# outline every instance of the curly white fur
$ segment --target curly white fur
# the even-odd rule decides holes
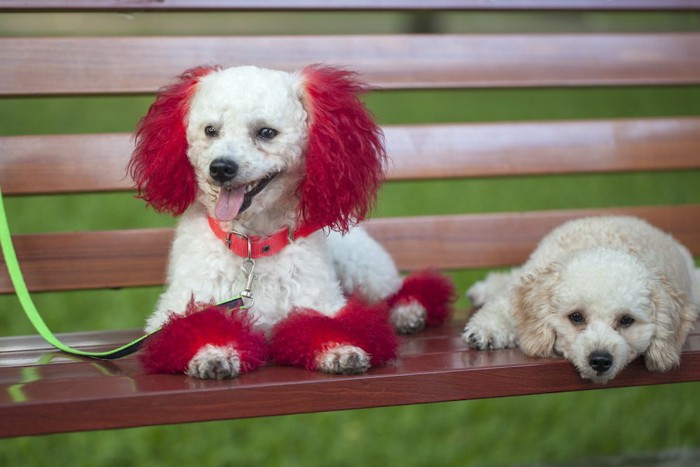
[[[466,325],[462,338],[471,347],[481,349],[519,346],[529,355],[545,357],[562,355],[573,363],[582,377],[602,384],[615,377],[628,363],[643,354],[647,368],[656,371],[666,371],[679,364],[681,348],[698,315],[700,299],[700,276],[687,249],[665,233],[637,218],[618,216],[579,219],[563,224],[545,237],[524,265],[509,272],[493,273],[466,293],[480,309]]]
[[[215,72],[202,77],[190,102],[186,128],[189,161],[194,168],[198,187],[197,200],[180,218],[173,241],[167,273],[167,288],[160,298],[155,311],[147,320],[146,330],[151,331],[163,325],[173,313],[183,313],[190,300],[216,303],[231,299],[244,289],[246,278],[241,268],[242,259],[230,253],[224,243],[213,235],[206,216],[218,217],[223,229],[253,236],[268,236],[286,227],[295,227],[299,200],[296,190],[304,176],[304,155],[308,134],[308,118],[302,97],[302,77],[298,74],[251,67],[238,67]],[[266,331],[296,308],[310,308],[332,317],[346,304],[346,294],[360,292],[369,300],[384,299],[400,290],[402,282],[390,255],[359,226],[344,235],[321,230],[293,242],[277,254],[256,260],[253,288],[255,303],[251,310],[257,327]],[[252,185],[271,174],[277,175],[253,200],[249,208],[229,219],[222,219],[221,197],[230,196],[231,187],[213,180],[210,171],[212,162],[218,159],[233,160],[239,168],[235,178],[236,187]],[[190,362],[189,373],[201,377],[218,377],[223,372],[236,373],[234,354],[224,349],[204,349]],[[367,356],[341,347],[318,357],[323,371],[344,373],[359,371],[369,365]],[[278,131],[274,138],[261,138],[258,133],[261,128],[270,128]],[[217,363],[230,362],[226,369]]]

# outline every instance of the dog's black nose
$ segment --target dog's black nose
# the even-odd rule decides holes
[[[602,351],[593,351],[589,356],[589,364],[595,371],[599,373],[603,373],[609,370],[613,363],[613,357],[610,353]]]
[[[233,160],[224,158],[217,158],[210,163],[210,175],[213,180],[222,184],[233,179],[236,175],[238,171],[238,165]]]

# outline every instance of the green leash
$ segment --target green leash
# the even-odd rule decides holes
[[[75,349],[61,342],[48,327],[41,317],[32,300],[23,277],[15,252],[5,211],[1,188],[0,190],[0,244],[8,272],[18,298],[25,313],[38,333],[49,343],[61,351],[78,356],[107,360],[117,359],[135,353],[147,339],[159,332],[160,328],[122,346],[105,352],[88,352]],[[245,304],[243,300],[243,294],[232,299],[221,303],[217,305],[231,310],[237,308],[244,310],[250,308],[253,303]],[[249,287],[244,291],[250,293]]]
[[[18,298],[27,316],[38,333],[49,343],[60,350],[75,355],[100,359],[116,359],[133,353],[138,350],[143,342],[157,332],[157,330],[141,337],[132,342],[115,349],[104,352],[90,352],[78,350],[64,344],[55,336],[42,319],[32,300],[23,277],[12,242],[1,190],[0,188],[0,242],[7,269]]]

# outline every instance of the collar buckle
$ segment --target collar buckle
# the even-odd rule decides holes
[[[231,249],[232,239],[231,241],[231,236],[234,235],[245,240],[247,247],[247,251],[246,260],[252,261],[252,246],[250,237],[247,235],[234,230],[232,230],[227,233],[226,242],[229,249]]]

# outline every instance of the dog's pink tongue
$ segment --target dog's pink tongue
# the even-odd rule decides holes
[[[221,189],[220,194],[215,207],[215,216],[220,221],[231,221],[236,217],[244,201],[245,186],[241,186],[239,189],[231,190]]]

